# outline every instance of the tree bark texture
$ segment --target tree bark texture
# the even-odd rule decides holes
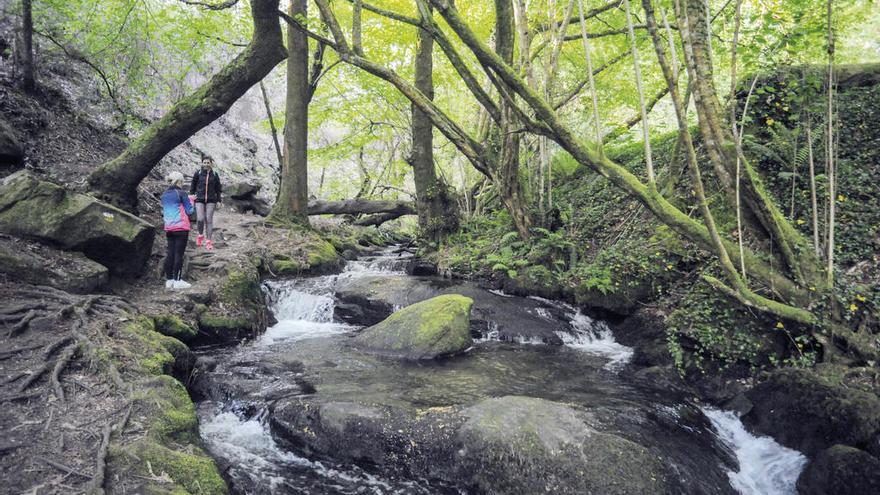
[[[282,175],[278,199],[273,207],[270,219],[278,221],[290,221],[308,224],[308,177],[307,168],[308,130],[308,106],[311,94],[309,87],[309,48],[307,34],[288,25],[287,89],[284,134],[284,146]],[[294,19],[303,18],[307,15],[307,0],[293,0],[290,5],[289,16]]]
[[[416,209],[414,203],[403,201],[378,200],[352,199],[354,200],[331,201],[312,200],[308,203],[308,215],[335,214],[345,214],[352,215],[386,213],[396,213],[400,215],[416,214]]]
[[[279,63],[286,57],[277,11],[279,0],[253,0],[251,4],[254,32],[251,42],[240,54],[204,84],[187,97],[177,103],[160,119],[149,126],[117,157],[99,166],[89,177],[90,190],[101,198],[128,209],[135,210],[137,198],[136,188],[163,157],[194,134],[218,118],[252,86],[261,80]]]
[[[35,81],[34,52],[33,54],[33,30],[32,7],[32,0],[22,0],[22,36],[23,46],[22,63],[23,89],[28,92],[33,92],[36,86]]]
[[[417,201],[418,219],[422,237],[429,242],[438,242],[447,234],[458,229],[457,213],[454,202],[450,200],[445,185],[438,179],[434,165],[433,144],[433,126],[430,118],[414,104],[411,106],[412,116],[412,149],[409,162],[412,167]],[[433,77],[433,39],[430,31],[424,28],[418,28],[418,46],[415,59],[415,87],[432,101],[434,96]],[[425,24],[431,23],[429,8],[425,13]]]

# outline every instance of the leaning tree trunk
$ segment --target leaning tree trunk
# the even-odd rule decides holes
[[[308,64],[309,60],[308,41],[306,34],[288,25],[288,43],[289,55],[287,65],[287,90],[284,132],[284,146],[282,175],[279,194],[270,216],[271,220],[281,222],[294,222],[308,224],[308,177],[307,168],[308,106],[310,98]],[[307,0],[292,0],[290,7],[290,16],[295,19],[307,16]]]
[[[33,92],[35,88],[35,76],[33,44],[32,0],[22,0],[22,39],[23,43],[22,66],[22,72],[23,76],[22,85],[24,90],[28,92]]]
[[[422,237],[430,243],[437,243],[447,234],[455,231],[458,226],[458,216],[454,202],[449,198],[445,185],[438,180],[434,164],[433,149],[433,126],[430,118],[413,104],[412,109],[412,150],[409,162],[413,169],[416,194],[419,225]],[[433,81],[433,38],[427,29],[418,28],[418,47],[415,59],[415,87],[432,101],[434,96]],[[424,15],[430,17],[430,9]],[[430,18],[425,21],[430,22]]]
[[[152,124],[117,157],[97,168],[89,177],[90,189],[98,196],[120,206],[134,210],[137,202],[137,187],[163,157],[194,134],[221,116],[252,86],[261,80],[280,62],[286,57],[278,16],[278,0],[251,0],[251,4],[254,32],[250,44],[233,60],[193,93],[177,103],[160,119]]]

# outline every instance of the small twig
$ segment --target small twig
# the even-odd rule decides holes
[[[36,456],[36,458],[53,467],[62,471],[66,472],[67,474],[74,475],[87,479],[92,479],[92,476],[87,475],[65,465],[47,458],[40,456]]]
[[[13,349],[6,351],[0,352],[0,360],[4,360],[23,352],[39,349],[42,346],[38,345],[29,346]]]

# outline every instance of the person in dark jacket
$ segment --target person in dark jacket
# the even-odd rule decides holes
[[[200,247],[204,243],[207,250],[213,250],[213,215],[217,204],[221,203],[221,196],[222,188],[219,176],[213,169],[213,159],[208,156],[202,156],[202,167],[193,174],[190,190],[190,195],[195,195],[195,205],[197,220],[198,235],[195,243]]]
[[[163,212],[164,228],[167,240],[167,249],[164,267],[167,289],[183,289],[190,288],[190,284],[182,280],[182,270],[184,254],[190,229],[189,215],[194,211],[189,198],[180,188],[184,181],[184,176],[179,172],[175,171],[170,173],[168,177],[169,187],[160,197]]]

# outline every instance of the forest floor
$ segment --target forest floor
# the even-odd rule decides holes
[[[212,295],[226,280],[230,267],[237,267],[269,244],[285,244],[299,240],[267,234],[261,218],[222,210],[215,216],[215,251],[195,247],[195,235],[191,236],[187,252],[188,277],[193,287],[183,290],[166,290],[161,272],[165,236],[158,236],[147,274],[139,279],[113,281],[107,294],[78,295],[46,286],[35,286],[8,279],[0,282],[0,395],[4,414],[0,416],[0,478],[4,479],[2,493],[87,493],[93,486],[113,483],[116,490],[137,491],[137,477],[152,478],[151,483],[172,479],[153,465],[147,468],[148,476],[127,476],[108,467],[108,444],[127,445],[156,434],[152,408],[143,406],[138,394],[152,374],[180,371],[179,363],[163,363],[157,370],[150,361],[156,359],[148,341],[161,335],[134,334],[131,330],[143,315],[173,315],[192,322],[194,303],[211,300]]]

